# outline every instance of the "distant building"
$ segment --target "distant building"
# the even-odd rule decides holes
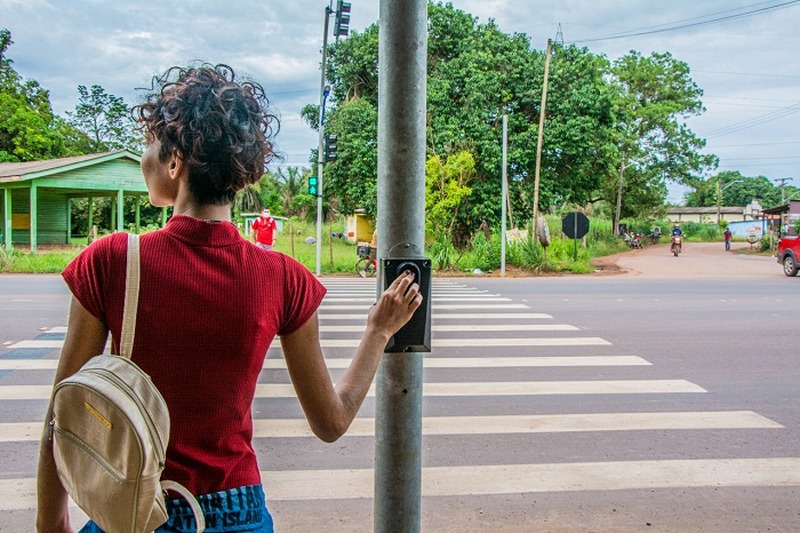
[[[0,233],[2,237],[0,245],[9,250],[15,245],[29,246],[32,252],[36,252],[38,244],[63,245],[71,244],[71,203],[74,198],[88,198],[90,202],[99,197],[110,197],[112,201],[112,229],[119,231],[125,230],[123,203],[126,198],[147,198],[147,189],[140,167],[140,155],[124,150],[111,152],[48,160],[17,163],[0,163]],[[136,201],[136,218],[133,222],[138,226],[140,201]]]
[[[722,206],[718,209],[717,207],[672,207],[667,209],[667,218],[672,223],[680,223],[693,222],[711,224],[715,224],[719,221],[725,221],[729,222],[753,220],[761,217],[760,216],[761,207],[755,199],[750,205],[742,207],[738,206]]]

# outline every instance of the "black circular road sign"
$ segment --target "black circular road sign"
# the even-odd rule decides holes
[[[579,239],[583,238],[589,232],[589,219],[584,213],[578,212],[570,212],[562,218],[562,231],[568,238]]]

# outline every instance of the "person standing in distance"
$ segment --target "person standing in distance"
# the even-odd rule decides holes
[[[252,223],[252,237],[257,246],[266,249],[272,249],[275,243],[277,232],[277,225],[275,221],[271,216],[270,209],[265,207],[262,211],[261,216]]]
[[[153,80],[151,92],[132,113],[147,141],[140,163],[152,205],[159,207],[173,206],[173,215],[164,228],[141,235],[140,295],[132,358],[152,379],[166,401],[171,416],[171,430],[162,477],[181,483],[197,496],[211,532],[273,533],[273,522],[265,499],[258,459],[253,446],[252,405],[266,352],[275,336],[279,337],[288,373],[312,432],[323,441],[334,442],[347,431],[367,394],[388,341],[409,319],[423,301],[412,275],[406,271],[384,291],[367,314],[365,331],[346,371],[334,386],[320,345],[317,309],[327,291],[310,271],[291,257],[263,250],[242,237],[230,217],[236,192],[260,179],[273,155],[272,135],[278,126],[260,84],[239,81],[227,65],[188,67],[174,67]],[[103,352],[110,332],[113,353],[119,353],[125,290],[127,234],[118,232],[94,241],[61,273],[72,294],[67,331],[55,376],[56,383],[78,371],[92,357]],[[37,478],[37,531],[44,533],[72,533],[68,510],[68,496],[57,475],[50,435],[45,427],[41,440]],[[187,503],[181,499],[167,499],[168,521],[155,531],[185,533],[196,531]],[[79,533],[100,533],[97,525],[90,520]],[[53,418],[51,405],[44,420]]]

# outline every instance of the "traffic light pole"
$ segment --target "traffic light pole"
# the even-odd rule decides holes
[[[427,46],[427,0],[380,0],[378,118],[378,257],[383,258],[424,257],[425,199],[425,147]],[[422,401],[422,353],[384,353],[376,380],[376,411],[374,532],[379,533],[408,533],[420,531]]]
[[[316,268],[315,272],[318,277],[321,273],[321,254],[322,228],[323,224],[322,217],[323,212],[322,208],[324,153],[324,120],[325,106],[327,97],[325,80],[326,74],[326,65],[327,45],[329,26],[330,7],[326,7],[325,11],[322,53],[321,72],[320,95],[320,107],[318,129],[317,194],[316,242]]]

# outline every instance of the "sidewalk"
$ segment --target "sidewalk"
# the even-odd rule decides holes
[[[595,262],[601,273],[606,275],[611,274],[631,275],[658,278],[753,278],[784,277],[783,270],[772,255],[737,253],[737,249],[743,251],[751,249],[748,243],[732,243],[732,251],[726,253],[723,241],[710,243],[706,242],[702,243],[685,242],[682,253],[677,257],[671,255],[668,243],[646,246],[642,249],[600,258]]]

